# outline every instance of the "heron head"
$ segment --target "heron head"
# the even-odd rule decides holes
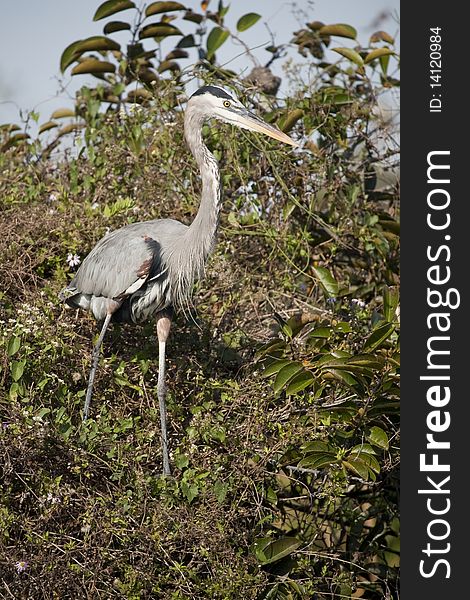
[[[221,87],[208,85],[202,87],[195,92],[189,100],[188,107],[199,114],[204,119],[215,118],[242,128],[262,133],[268,136],[296,147],[299,144],[276,127],[264,121],[260,118],[246,109],[246,108],[238,99]]]

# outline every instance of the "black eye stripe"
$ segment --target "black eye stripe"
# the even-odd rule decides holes
[[[222,89],[218,87],[207,85],[209,86],[204,86],[197,90],[192,96],[196,96],[201,95],[207,93],[211,94],[216,97],[225,98],[228,100],[232,100],[231,96],[226,92]]]

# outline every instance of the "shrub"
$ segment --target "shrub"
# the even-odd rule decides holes
[[[151,322],[143,327],[114,326],[105,342],[89,422],[80,421],[95,325],[91,318],[64,309],[56,295],[104,232],[134,221],[170,216],[188,223],[198,204],[199,181],[182,136],[181,96],[187,70],[167,63],[185,59],[184,53],[158,58],[152,50],[116,49],[112,36],[118,26],[105,23],[105,37],[69,46],[62,57],[62,67],[99,75],[99,84],[81,89],[70,121],[70,113],[58,113],[33,141],[11,127],[3,128],[0,185],[2,201],[0,250],[1,276],[2,425],[0,442],[3,459],[0,517],[2,582],[14,598],[285,598],[396,598],[399,557],[398,498],[399,435],[398,198],[395,174],[397,149],[390,128],[376,111],[378,95],[397,84],[393,40],[385,31],[374,34],[367,47],[337,48],[335,58],[328,49],[333,40],[357,38],[352,26],[311,22],[295,33],[291,43],[266,48],[275,60],[292,46],[308,59],[308,80],[291,67],[289,94],[283,102],[218,67],[217,48],[257,19],[248,13],[228,27],[228,8],[220,2],[217,11],[188,12],[169,2],[154,2],[146,8],[160,19],[151,37],[178,39],[175,50],[187,47],[189,23],[202,30],[195,46],[199,60],[191,73],[209,81],[225,80],[268,119],[304,142],[301,150],[288,152],[274,143],[218,125],[205,128],[206,141],[220,161],[225,198],[217,249],[196,292],[195,320],[179,314],[169,347],[168,370],[170,441],[175,478],[161,479],[155,338]],[[133,36],[143,40],[150,31],[143,12]],[[121,6],[134,4],[113,0],[98,7],[98,16]],[[89,60],[112,65],[104,70]]]

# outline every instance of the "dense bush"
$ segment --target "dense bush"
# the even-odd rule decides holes
[[[356,39],[353,27],[310,22],[288,43],[267,48],[274,61],[290,48],[298,49],[306,65],[286,67],[290,93],[282,102],[266,83],[271,71],[263,68],[244,81],[217,66],[216,49],[257,20],[254,14],[242,16],[233,35],[228,10],[220,2],[217,11],[184,12],[180,3],[156,2],[147,11],[159,18],[159,39],[141,12],[125,52],[112,43],[113,26],[105,25],[105,37],[67,48],[61,66],[98,75],[98,85],[81,88],[73,112],[58,111],[33,140],[12,125],[1,128],[0,193],[2,198],[0,251],[1,451],[0,562],[4,598],[155,598],[180,599],[396,598],[399,557],[398,498],[399,437],[398,406],[398,192],[395,175],[397,151],[393,127],[377,109],[377,97],[398,84],[392,37],[378,31],[365,47],[327,49],[339,38]],[[80,421],[96,323],[88,316],[63,309],[56,293],[71,279],[78,258],[83,258],[107,231],[135,221],[170,216],[189,223],[198,205],[199,178],[182,136],[183,93],[188,74],[233,87],[248,105],[304,143],[301,149],[291,152],[279,144],[217,124],[206,127],[206,141],[220,162],[225,196],[218,244],[206,277],[196,290],[194,316],[178,315],[169,347],[168,368],[170,444],[175,477],[161,478],[155,335],[152,322],[143,327],[114,326],[106,338],[89,421]],[[195,47],[196,56],[160,54],[167,37],[180,40],[170,52]],[[133,3],[114,0],[99,6],[97,16],[114,17],[108,10],[132,8]],[[179,32],[165,37],[162,27],[177,27]],[[190,71],[178,59],[198,61]],[[147,39],[154,47],[132,47]]]

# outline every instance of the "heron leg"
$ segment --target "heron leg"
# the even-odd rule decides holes
[[[98,340],[93,349],[92,360],[92,365],[89,376],[88,384],[85,401],[83,416],[83,422],[88,418],[89,408],[90,403],[93,389],[93,385],[96,371],[98,365],[100,353],[100,349],[108,326],[112,317],[112,313],[108,313],[104,321]]]
[[[166,408],[166,395],[165,372],[165,357],[166,343],[170,331],[171,323],[171,319],[166,313],[162,313],[157,319],[157,333],[159,344],[159,364],[158,373],[157,394],[159,402],[160,417],[161,423],[162,455],[163,459],[163,475],[171,475],[168,447]]]

